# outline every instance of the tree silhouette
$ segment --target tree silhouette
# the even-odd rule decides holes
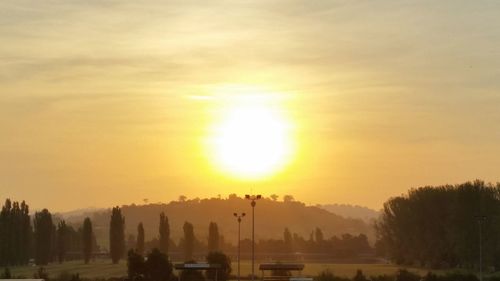
[[[52,215],[47,209],[44,209],[40,212],[36,212],[34,219],[34,226],[35,248],[35,263],[38,265],[47,265],[50,260],[51,256],[53,230]]]
[[[147,280],[162,281],[167,281],[171,280],[173,276],[172,271],[173,271],[173,267],[167,256],[163,253],[162,253],[157,249],[153,249],[151,253],[149,254],[147,259],[145,263],[145,275]]]
[[[159,232],[159,248],[162,253],[167,254],[168,254],[170,238],[170,229],[168,217],[166,216],[164,212],[163,211],[160,215]]]
[[[194,247],[195,239],[193,226],[190,222],[185,222],[183,226],[184,238],[184,255],[185,261],[192,260],[193,258]]]
[[[82,235],[83,255],[85,264],[88,264],[92,255],[93,234],[92,223],[89,217],[88,217],[84,219],[82,231]]]
[[[31,252],[31,243],[32,231],[28,205],[24,201],[20,204],[17,202],[13,202],[9,199],[6,199],[5,203],[0,213],[0,265],[23,265],[28,263]]]
[[[221,281],[225,281],[229,279],[231,271],[232,271],[231,265],[231,261],[229,257],[223,253],[219,251],[215,251],[208,253],[208,254],[206,258],[207,263],[212,264],[220,264],[221,268],[217,270],[217,280]],[[209,280],[215,280],[215,271],[213,270],[207,270],[206,273],[206,278]]]
[[[500,267],[500,225],[497,220],[500,216],[500,185],[485,184],[482,180],[456,185],[434,186],[428,186],[410,190],[408,194],[389,199],[384,205],[381,217],[376,223],[376,227],[378,239],[377,246],[378,251],[387,254],[390,259],[399,264],[416,264],[436,268],[451,267],[478,268],[478,250],[480,242],[478,232],[481,227],[483,240],[483,256],[484,266]],[[486,220],[478,221],[478,217],[486,216]]]
[[[65,259],[66,250],[67,246],[66,244],[67,238],[68,233],[66,224],[64,220],[63,220],[58,223],[57,232],[57,241],[58,259],[59,263],[62,263]]]
[[[213,222],[210,222],[209,227],[208,247],[208,251],[210,252],[219,250],[219,246],[220,238],[217,224]]]
[[[131,248],[128,252],[127,265],[128,280],[141,280],[144,278],[145,270],[145,265],[143,256],[139,254]]]
[[[145,236],[144,229],[142,222],[140,223],[139,224],[137,230],[138,231],[136,244],[136,250],[139,255],[144,255]]]
[[[124,230],[125,224],[125,220],[121,213],[121,209],[118,207],[113,207],[112,211],[110,223],[110,255],[113,263],[117,264],[123,256],[125,251],[125,235]]]

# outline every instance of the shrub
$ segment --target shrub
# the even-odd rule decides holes
[[[320,272],[320,274],[315,278],[313,279],[316,281],[350,281],[350,279],[346,278],[339,277],[334,275],[331,271],[327,270]]]
[[[400,269],[397,273],[395,277],[395,281],[420,281],[421,279],[422,278],[418,275],[414,273],[410,272],[405,269]]]
[[[219,251],[213,251],[208,254],[206,258],[208,264],[220,264],[222,268],[217,271],[217,279],[220,281],[225,281],[229,279],[230,274],[232,270],[231,265],[231,261],[229,257],[223,253]],[[215,271],[213,270],[207,270],[206,273],[206,278],[210,280],[215,280]]]

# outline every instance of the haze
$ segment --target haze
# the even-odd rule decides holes
[[[33,1],[5,0],[0,3],[0,188],[2,197],[28,201],[34,209],[48,206],[57,211],[93,206],[109,206],[143,201],[170,201],[182,194],[188,197],[208,197],[233,193],[292,194],[299,200],[311,203],[347,203],[363,205],[378,209],[388,197],[401,194],[412,187],[462,182],[478,178],[493,182],[500,181],[500,35],[500,1],[420,1],[411,4],[403,1],[216,1]],[[285,116],[291,130],[288,137],[294,143],[293,155],[269,177],[242,179],[219,169],[206,150],[206,141],[219,115],[248,90],[261,103]]]

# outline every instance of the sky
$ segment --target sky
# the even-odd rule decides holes
[[[331,1],[42,1],[5,0],[0,2],[0,197],[27,201],[33,209],[46,208],[57,211],[144,202],[168,202],[183,194],[189,198],[251,193],[293,195],[297,199],[309,203],[350,203],[379,209],[389,197],[399,195],[414,187],[458,183],[479,178],[492,183],[500,180],[500,1]],[[207,144],[222,113],[247,102],[241,95],[254,94],[260,107],[277,112],[284,120],[291,145],[289,156],[274,173],[263,178],[241,179],[219,168]]]

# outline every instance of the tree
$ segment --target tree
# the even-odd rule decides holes
[[[160,215],[159,232],[159,244],[160,242],[159,249],[163,254],[168,254],[170,239],[170,229],[168,217],[166,216],[164,212],[163,211]]]
[[[136,280],[141,280],[144,278],[145,270],[145,264],[143,256],[138,253],[132,249],[128,251],[127,265],[127,269],[129,280],[133,281]]]
[[[66,241],[68,240],[67,237],[68,233],[66,224],[64,220],[63,220],[58,223],[57,232],[57,241],[58,259],[59,263],[61,263],[65,260],[65,256],[67,248]]]
[[[93,245],[93,234],[92,223],[89,217],[88,217],[84,219],[82,232],[82,236],[83,254],[85,264],[88,264],[92,255]]]
[[[5,203],[0,213],[0,265],[23,265],[28,263],[30,257],[31,247],[31,241],[32,231],[28,205],[24,201],[20,203],[15,201],[13,203],[10,199],[6,199]]]
[[[185,222],[183,226],[184,238],[184,248],[185,260],[188,261],[188,260],[192,260],[193,256],[195,239],[193,226],[190,222]]]
[[[167,281],[171,280],[172,276],[173,267],[167,256],[161,252],[157,249],[153,249],[151,253],[149,254],[146,262],[145,263],[145,275],[147,280],[162,281]]]
[[[291,253],[293,250],[292,239],[292,235],[288,228],[285,228],[284,233],[284,244],[285,250],[287,253]]]
[[[481,226],[483,242],[487,240],[487,246],[483,244],[483,261],[485,267],[489,266],[494,267],[500,266],[500,226],[494,218],[500,217],[500,184],[487,184],[481,181],[475,181],[456,185],[434,186],[429,186],[412,189],[405,195],[394,197],[385,202],[381,216],[376,225],[378,251],[384,253],[397,264],[414,264],[436,268],[458,267],[472,269],[478,267],[477,253],[480,241],[478,231]],[[359,245],[364,244],[364,238],[359,238]]]
[[[315,230],[315,241],[318,243],[322,243],[324,241],[324,237],[323,233],[321,229],[317,227]]]
[[[219,246],[220,238],[217,224],[213,222],[210,222],[209,227],[208,247],[208,251],[210,252],[219,250]]]
[[[58,239],[57,234],[58,236],[57,227],[54,223],[52,226],[51,237],[51,244],[49,262],[55,262],[58,258]]]
[[[295,200],[293,196],[291,195],[284,195],[283,198],[283,202],[288,203],[290,203],[294,201]]]
[[[206,258],[207,263],[212,264],[220,264],[222,268],[217,270],[217,280],[221,281],[225,281],[229,279],[231,271],[232,271],[231,265],[231,261],[229,257],[223,253],[219,251],[212,251],[214,252],[209,252],[209,253]],[[209,280],[215,280],[215,271],[211,270],[207,270],[206,273],[206,278]]]
[[[277,201],[279,197],[279,196],[275,194],[271,194],[273,195],[270,195],[270,197],[273,201]]]
[[[34,223],[35,249],[35,263],[38,265],[47,265],[50,260],[51,255],[52,243],[52,233],[53,229],[52,216],[50,212],[46,209],[44,209],[40,212],[35,212]]]
[[[29,206],[23,200],[21,203],[21,216],[20,220],[21,226],[21,232],[19,233],[20,237],[21,243],[19,251],[21,256],[20,264],[28,264],[29,260],[31,256],[32,246],[32,240],[33,232],[31,224],[31,218],[29,214]]]
[[[144,229],[142,222],[138,224],[137,232],[138,230],[136,245],[136,251],[140,256],[144,255],[145,236]]]
[[[348,278],[345,278],[336,276],[329,270],[328,269],[319,273],[314,279],[316,281],[352,281]],[[392,281],[394,279],[388,279]]]
[[[352,280],[355,281],[369,281],[363,273],[362,270],[360,270],[358,269],[355,276],[354,276]]]
[[[4,270],[4,272],[0,277],[2,279],[11,279],[12,277],[12,275],[9,268],[7,266]]]
[[[118,207],[113,207],[112,211],[110,223],[110,252],[111,258],[113,263],[117,264],[123,256],[125,251],[125,235],[124,230],[125,224],[125,220],[121,213],[121,209]]]

